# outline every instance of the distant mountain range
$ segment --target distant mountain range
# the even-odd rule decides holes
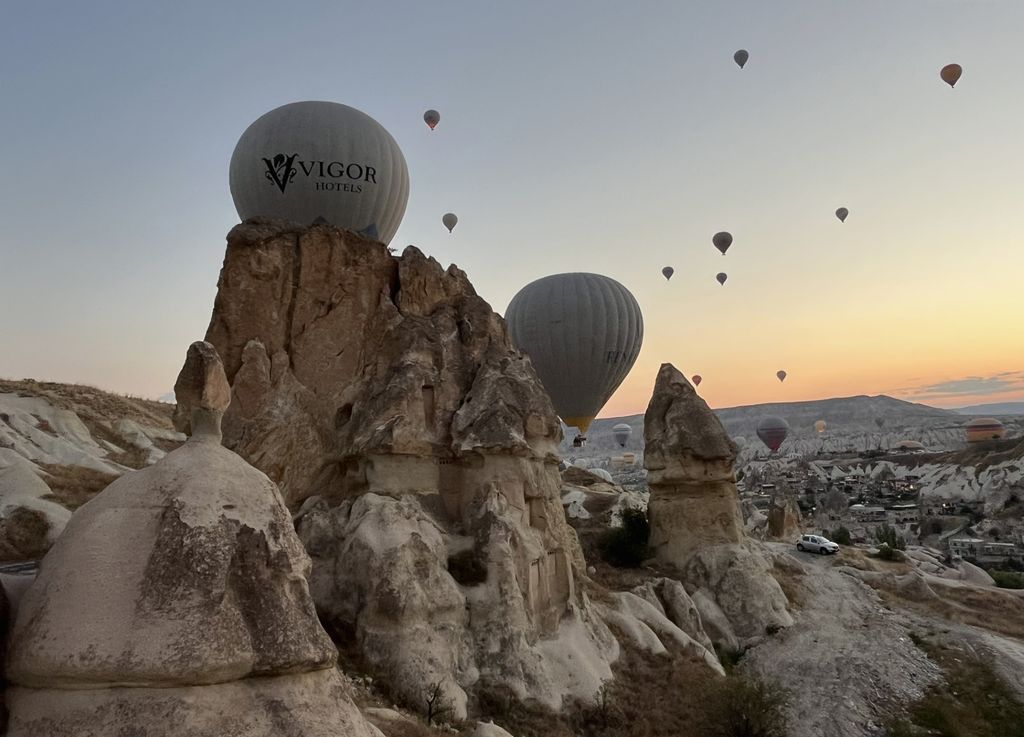
[[[1007,402],[980,404],[957,408],[953,411],[967,415],[992,415],[996,416],[1007,415],[1024,415],[1024,401],[1016,401],[1014,402]]]
[[[798,402],[761,404],[717,409],[716,413],[731,436],[738,439],[747,438],[752,451],[761,448],[755,434],[758,423],[765,416],[774,415],[784,418],[790,426],[790,436],[786,447],[798,453],[814,452],[820,448],[831,452],[847,448],[860,450],[891,447],[903,439],[916,440],[935,450],[947,450],[962,446],[964,414],[977,414],[976,411],[942,409],[885,396],[859,396]],[[571,450],[571,439],[577,434],[574,428],[567,428],[563,453],[588,456],[643,449],[643,415],[595,420],[588,434],[588,447],[583,452]],[[625,448],[621,449],[612,437],[611,427],[620,423],[629,424],[633,431]],[[826,432],[818,435],[813,426],[818,419],[826,421]],[[994,409],[995,405],[986,405],[983,414],[1009,415]],[[1009,422],[1010,435],[1020,435],[1019,422]]]

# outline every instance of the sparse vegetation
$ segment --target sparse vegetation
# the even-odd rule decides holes
[[[905,714],[891,721],[886,731],[887,737],[910,737],[918,735],[937,735],[943,737],[1024,737],[1024,704],[994,670],[990,664],[972,653],[931,643],[918,636],[915,642],[944,670],[945,682],[932,687],[920,700],[908,706]]]
[[[80,466],[42,465],[43,470],[48,474],[45,480],[51,491],[45,498],[73,511],[77,509],[91,499],[118,477],[116,475]]]
[[[452,708],[443,691],[443,681],[437,681],[429,685],[424,696],[424,703],[426,720],[429,727],[436,722],[442,723],[448,721],[452,714]]]
[[[599,548],[602,558],[612,565],[620,567],[638,567],[647,556],[650,530],[646,512],[638,509],[626,508],[622,513],[622,526],[607,530],[599,539]]]
[[[787,719],[785,710],[789,697],[788,692],[777,684],[748,675],[727,678],[724,684],[712,691],[706,708],[708,724],[705,734],[709,737],[787,737]]]

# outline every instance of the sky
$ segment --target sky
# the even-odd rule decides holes
[[[499,313],[523,284],[552,273],[589,270],[616,278],[636,295],[645,317],[645,343],[633,371],[606,406],[603,417],[643,412],[662,361],[703,376],[701,393],[713,407],[882,393],[943,407],[1024,399],[1024,99],[1020,63],[1024,2],[1009,0],[723,0],[626,3],[603,0],[421,2],[44,2],[10,4],[0,27],[0,288],[0,376],[90,384],[123,393],[157,398],[170,390],[190,342],[203,337],[210,317],[227,232],[238,220],[228,189],[228,162],[239,135],[259,115],[286,102],[317,98],[347,103],[373,116],[397,138],[409,165],[412,195],[393,247],[414,244],[443,264],[457,263]],[[955,90],[941,82],[938,69],[953,61],[965,68]],[[724,258],[710,244],[720,229],[736,239]],[[441,124],[431,133],[420,117],[427,107],[441,111]],[[450,210],[460,223],[450,235],[439,220]],[[731,60],[739,47],[751,53],[742,71]],[[832,214],[841,205],[851,210],[844,224]],[[724,288],[713,279],[719,270],[730,275]],[[660,273],[667,264],[676,270],[670,283]]]

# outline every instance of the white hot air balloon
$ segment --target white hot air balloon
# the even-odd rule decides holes
[[[451,233],[458,222],[458,217],[453,213],[446,213],[442,218],[442,223],[449,231]]]
[[[595,417],[629,372],[639,353],[643,337],[643,320],[640,308],[632,294],[615,280],[597,274],[568,273],[545,277],[527,285],[511,300],[505,316],[513,343],[528,355],[558,414],[566,424],[578,428],[583,436]]]
[[[359,232],[386,243],[391,241],[404,215],[409,194],[409,176],[404,156],[392,136],[374,119],[357,109],[334,102],[307,101],[288,104],[265,113],[245,130],[234,149],[229,168],[230,187],[235,206],[241,220],[261,216],[307,224],[323,219],[336,226]]]
[[[620,423],[613,426],[612,431],[613,437],[620,447],[625,447],[632,434],[632,427],[625,423]]]

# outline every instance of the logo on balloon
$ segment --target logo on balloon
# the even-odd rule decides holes
[[[274,185],[275,185],[284,193],[287,186],[294,178],[297,174],[297,170],[293,165],[295,159],[297,158],[298,154],[291,154],[289,157],[279,153],[271,159],[265,158],[263,160],[267,168],[266,177]]]
[[[298,154],[285,155],[279,153],[270,158],[262,158],[266,168],[265,177],[283,193],[300,171],[307,178],[316,180],[315,189],[319,191],[328,191],[362,193],[364,184],[377,184],[375,166],[356,163],[344,163],[339,161],[301,160],[296,161]],[[347,182],[329,181],[347,178]]]

